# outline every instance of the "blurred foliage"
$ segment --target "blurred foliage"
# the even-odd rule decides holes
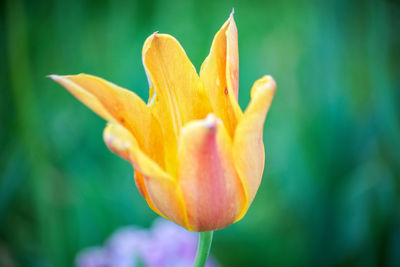
[[[275,99],[267,119],[264,135],[267,157],[264,179],[254,203],[243,220],[223,230],[216,232],[212,252],[223,266],[400,266],[400,3],[396,1],[229,1],[225,0],[181,1],[93,1],[70,0],[38,1],[7,0],[0,3],[0,207],[0,266],[71,266],[78,251],[88,246],[100,244],[118,227],[133,224],[149,226],[156,215],[151,211],[134,186],[132,170],[128,164],[108,151],[102,141],[102,130],[105,123],[55,83],[44,77],[49,74],[73,74],[81,72],[97,75],[131,89],[147,100],[148,88],[141,60],[141,49],[145,38],[155,31],[172,34],[179,40],[197,69],[208,53],[212,38],[234,7],[239,33],[240,63],[240,106],[247,107],[252,82],[264,74],[271,74],[276,78],[278,87]]]

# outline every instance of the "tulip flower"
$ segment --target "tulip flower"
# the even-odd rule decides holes
[[[178,41],[170,35],[155,33],[146,39],[142,52],[142,57],[150,89],[149,99],[147,104],[134,93],[98,77],[85,74],[60,76],[56,75],[48,76],[63,86],[79,100],[108,122],[103,134],[105,142],[109,149],[131,163],[134,168],[136,185],[150,207],[157,213],[191,231],[203,232],[224,228],[239,220],[244,216],[255,196],[261,181],[264,167],[265,157],[263,138],[264,121],[275,91],[275,80],[270,76],[265,76],[255,82],[251,90],[251,100],[246,110],[242,111],[238,103],[238,41],[236,25],[232,14],[215,35],[210,52],[202,65],[199,75]]]

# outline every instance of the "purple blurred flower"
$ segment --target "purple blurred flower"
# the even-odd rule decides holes
[[[76,262],[76,267],[137,267],[141,266],[148,267],[180,267],[193,266],[193,264],[197,248],[197,235],[182,228],[173,223],[159,217],[153,224],[152,228],[147,230],[135,227],[125,227],[115,232],[107,241],[103,248],[99,247],[89,248],[84,250],[77,255]],[[208,267],[215,267],[220,266],[210,257],[206,265]]]
[[[104,252],[103,248],[99,247],[94,247],[90,248],[87,248],[80,252],[78,258],[77,256],[76,264],[77,266],[88,267],[104,267],[109,266],[108,261]]]

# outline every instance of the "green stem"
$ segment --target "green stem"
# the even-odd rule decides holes
[[[199,240],[197,252],[194,264],[194,267],[204,267],[208,257],[210,250],[213,237],[213,231],[208,231],[210,232],[200,232],[199,235]]]

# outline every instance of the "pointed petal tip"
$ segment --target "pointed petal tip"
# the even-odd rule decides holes
[[[256,82],[257,84],[258,90],[268,90],[275,91],[276,89],[276,84],[275,80],[272,76],[268,75],[266,75],[264,76]]]
[[[75,76],[75,77],[87,75],[88,74],[82,73],[77,73],[79,74],[67,75],[60,75],[54,74],[46,75],[46,78],[49,78],[56,81],[64,78],[67,78]]]
[[[272,96],[275,94],[276,88],[276,83],[273,77],[269,75],[266,75],[256,81],[255,82],[251,91],[251,96],[252,100],[255,96],[255,95],[262,94],[266,94]]]
[[[51,75],[46,75],[45,77],[50,79],[55,80],[59,78],[59,75],[53,74],[49,74]]]
[[[107,147],[114,153],[120,156],[129,162],[132,146],[137,144],[132,144],[133,140],[128,131],[122,126],[114,123],[108,122],[103,132],[103,139]]]
[[[50,74],[52,75],[47,75],[46,77],[51,79],[56,82],[60,84],[62,84],[63,80],[65,79],[62,79],[66,77],[69,75],[64,75]]]
[[[233,22],[234,24],[235,22],[234,18],[235,10],[232,6],[232,10],[227,21],[228,24],[229,22],[229,24]]]
[[[222,122],[215,114],[211,113],[209,113],[206,117],[206,118],[199,120],[195,120],[191,122],[188,124],[193,123],[191,124],[199,126],[204,127],[202,128],[206,130],[207,134],[215,134],[217,130],[217,129],[222,123]],[[184,126],[181,130],[181,134],[184,135],[188,134],[188,127]]]
[[[144,57],[148,50],[149,50],[153,43],[153,40],[157,40],[161,38],[167,38],[176,39],[170,35],[166,34],[159,33],[159,31],[156,31],[150,35],[145,41],[142,50],[142,56]]]
[[[217,127],[218,122],[218,118],[213,114],[212,113],[208,114],[204,121],[205,128],[206,126],[211,131],[215,131]]]
[[[161,37],[166,35],[167,37],[168,35],[169,34],[164,34],[160,33],[158,30],[154,32],[146,39],[145,43],[149,42],[149,43],[155,39],[157,39]]]
[[[150,35],[151,39],[159,38],[158,37],[159,33],[160,34],[158,30],[154,32]]]

